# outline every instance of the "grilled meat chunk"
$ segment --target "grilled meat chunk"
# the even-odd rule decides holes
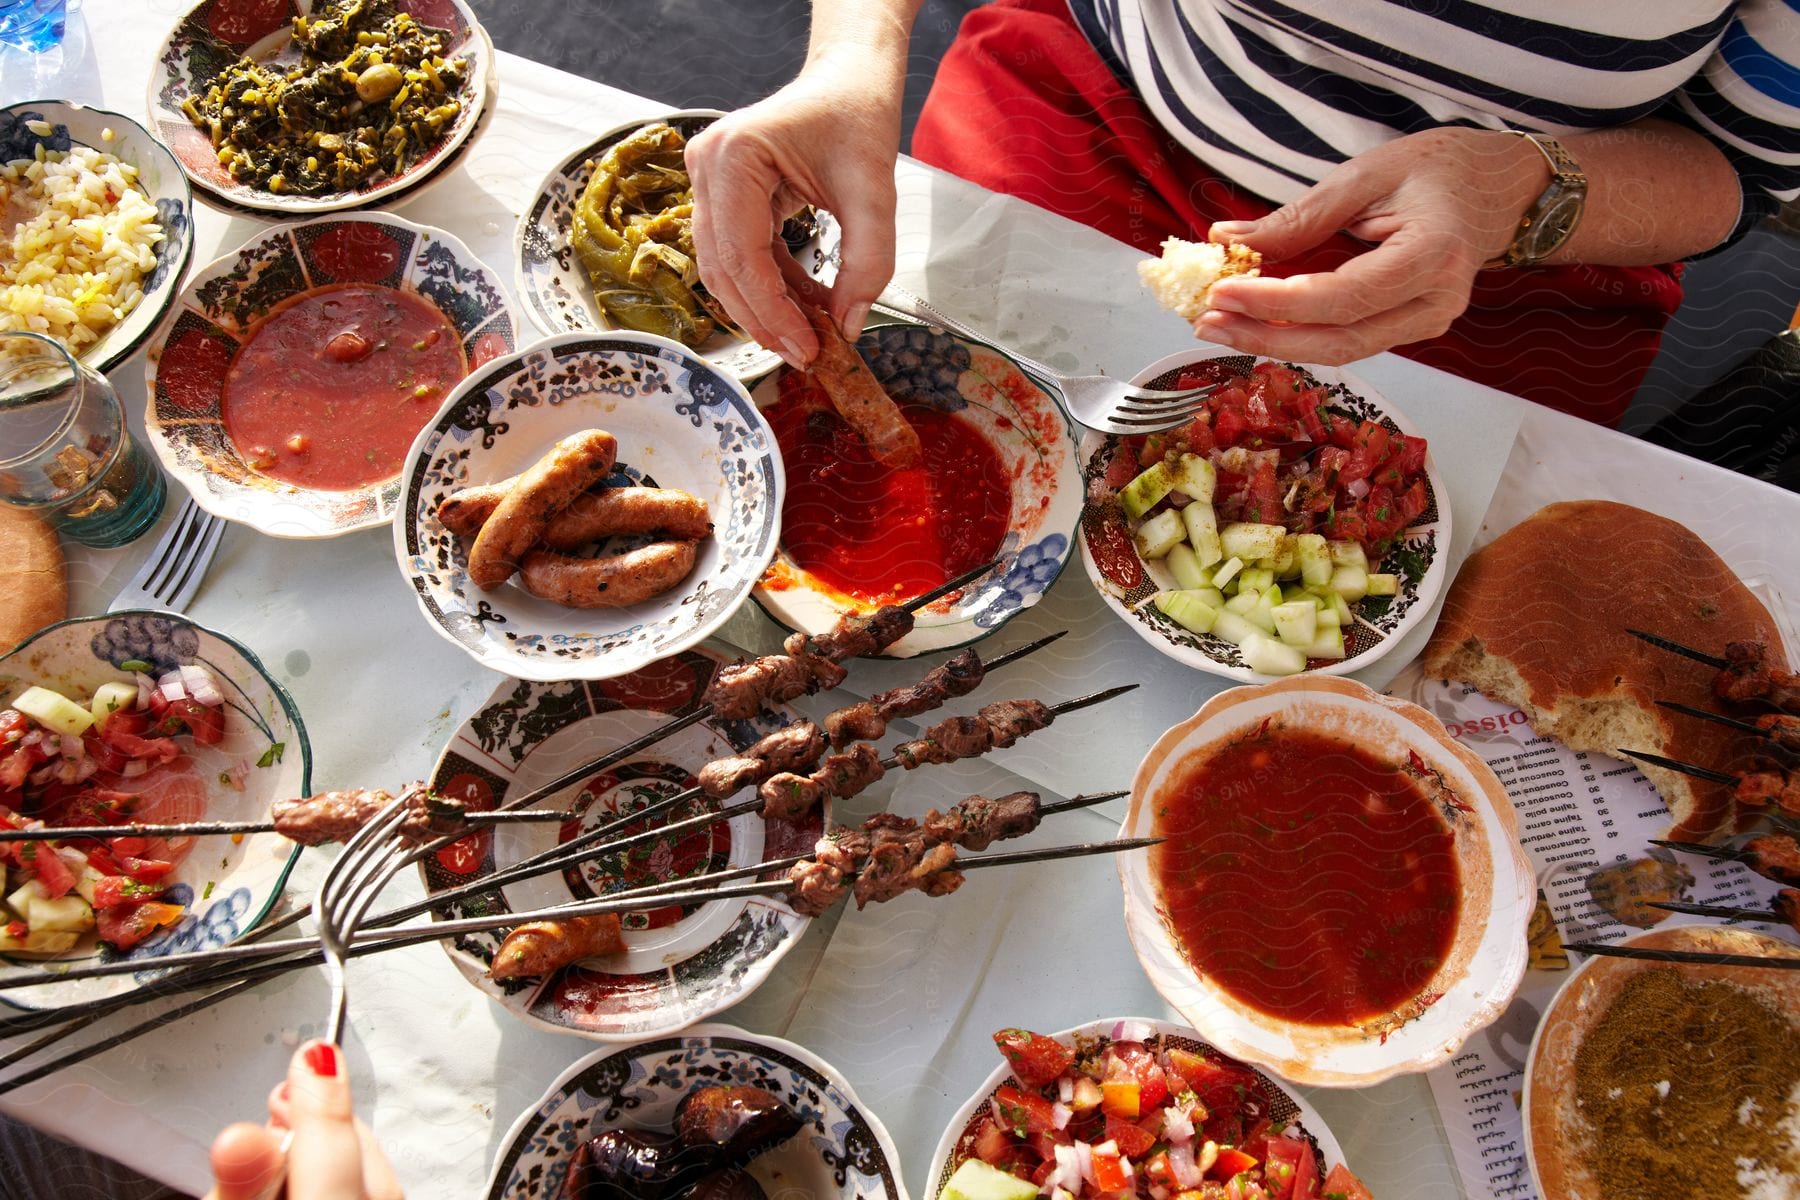
[[[830,659],[807,654],[765,656],[744,662],[728,664],[720,669],[706,692],[705,701],[713,706],[718,716],[727,719],[742,719],[754,716],[770,706],[807,694],[840,686],[848,672]]]
[[[1035,830],[1040,822],[1040,797],[1034,792],[1018,791],[993,800],[975,794],[941,814],[935,809],[928,813],[922,826],[933,843],[954,843],[973,851],[985,850],[995,841],[1025,835]]]
[[[301,845],[308,846],[347,841],[397,797],[385,790],[356,788],[324,792],[308,797],[275,801],[270,812],[278,833]],[[397,831],[409,844],[418,845],[442,834],[458,832],[462,827],[459,802],[434,796],[422,783],[414,783],[401,790],[411,811]]]
[[[831,632],[820,635],[792,634],[783,645],[789,654],[813,654],[839,662],[852,657],[872,656],[903,637],[913,629],[914,616],[899,605],[889,605],[878,609],[872,614],[846,615]]]
[[[835,747],[856,740],[876,740],[885,733],[888,722],[926,712],[939,707],[948,699],[967,695],[983,681],[985,668],[975,650],[970,648],[932,670],[919,681],[880,693],[870,700],[834,712],[825,718],[825,727]]]
[[[817,725],[804,720],[776,731],[755,742],[741,754],[709,763],[699,771],[699,785],[710,797],[723,798],[752,783],[767,779],[776,774],[810,767],[826,749],[825,737]]]

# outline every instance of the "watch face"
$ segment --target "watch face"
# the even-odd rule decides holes
[[[1572,231],[1583,209],[1585,193],[1582,189],[1567,189],[1550,198],[1539,213],[1531,228],[1525,231],[1520,238],[1517,247],[1519,257],[1526,261],[1537,261],[1551,253],[1564,242]]]

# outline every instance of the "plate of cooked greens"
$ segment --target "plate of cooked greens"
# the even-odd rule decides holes
[[[692,237],[692,192],[684,161],[686,143],[723,114],[715,110],[687,110],[619,126],[567,154],[545,177],[521,220],[516,237],[518,291],[531,321],[547,334],[623,329],[668,337],[698,351],[709,362],[742,381],[757,379],[781,364],[780,358],[739,331],[700,282]],[[782,237],[810,274],[827,281],[835,270],[838,229],[830,214],[811,210],[787,223]]]
[[[147,100],[153,125],[204,198],[259,213],[314,214],[368,206],[414,190],[457,153],[476,130],[491,98],[495,52],[465,0],[206,0],[184,15],[158,51]]]

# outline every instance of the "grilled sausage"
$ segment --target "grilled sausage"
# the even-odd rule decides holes
[[[684,1194],[689,1186],[712,1167],[712,1154],[683,1144],[671,1135],[645,1130],[615,1129],[602,1132],[584,1144],[589,1152],[582,1182],[584,1200],[671,1200]]]
[[[613,436],[601,430],[586,430],[559,441],[552,450],[526,471],[500,501],[476,537],[467,557],[470,579],[486,591],[503,585],[520,567],[520,561],[541,538],[551,517],[584,491],[607,477],[616,459],[617,443]]]
[[[622,937],[620,918],[615,913],[524,923],[514,928],[501,943],[490,966],[489,977],[496,980],[544,976],[586,958],[623,951],[626,947]]]
[[[802,1122],[776,1095],[762,1088],[747,1086],[706,1086],[689,1093],[677,1107],[676,1128],[681,1141],[688,1146],[717,1148],[722,1165],[741,1165],[762,1152],[789,1139],[801,1128]]]
[[[803,305],[819,339],[820,351],[809,371],[823,389],[844,421],[862,437],[874,459],[891,468],[916,467],[922,462],[922,447],[917,433],[876,379],[852,343],[841,333],[827,314],[807,305]]]
[[[707,503],[682,490],[644,487],[619,487],[581,494],[549,520],[541,542],[552,550],[573,550],[613,535],[661,532],[676,540],[697,540],[711,534],[712,526]],[[469,538],[476,535],[509,489],[517,483],[516,478],[489,485],[471,486],[451,495],[440,504],[437,513],[440,522],[453,533]]]
[[[696,541],[662,541],[618,555],[592,559],[577,558],[548,551],[531,551],[525,555],[520,580],[529,593],[565,606],[590,609],[624,607],[650,599],[680,584],[693,569],[697,555]]]

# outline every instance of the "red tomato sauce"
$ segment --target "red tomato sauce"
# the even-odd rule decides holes
[[[468,370],[454,325],[427,300],[402,290],[369,284],[348,284],[315,289],[286,301],[259,321],[232,360],[223,393],[222,414],[229,437],[252,469],[287,483],[314,489],[347,491],[395,476],[414,438]]]
[[[797,565],[829,586],[857,598],[878,603],[915,596],[995,557],[1010,525],[1012,488],[1007,468],[994,448],[964,419],[925,405],[902,404],[902,413],[921,438],[923,466],[897,470],[875,462],[860,436],[833,411],[822,391],[791,372],[780,381],[781,399],[766,410],[784,457],[788,491],[783,513],[782,545]]]
[[[1421,991],[1449,955],[1460,902],[1460,878],[1451,832],[1425,789],[1405,770],[1344,742],[1298,731],[1274,730],[1248,736],[1193,763],[1169,782],[1155,830],[1170,840],[1153,850],[1152,869],[1176,938],[1193,966],[1244,1004],[1281,1019],[1319,1025],[1355,1024],[1393,1011]]]

